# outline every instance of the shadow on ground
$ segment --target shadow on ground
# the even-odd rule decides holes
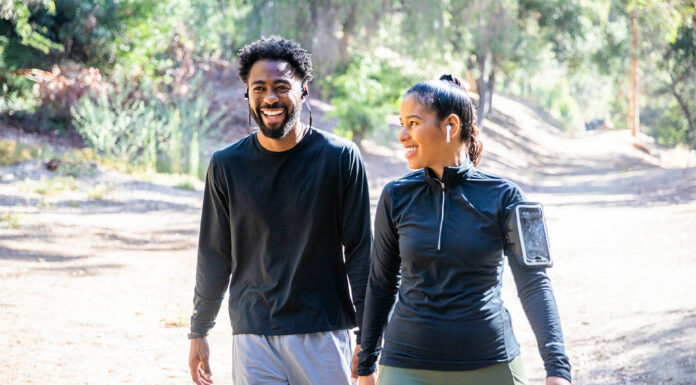
[[[617,338],[598,341],[594,337],[582,343],[597,345],[594,352],[595,359],[600,362],[604,360],[610,355],[617,355],[624,356],[628,360],[627,365],[619,367],[600,367],[584,375],[583,378],[595,380],[589,382],[581,381],[588,384],[605,385],[639,384],[646,385],[668,384],[675,385],[693,385],[696,378],[696,358],[693,354],[694,344],[696,340],[696,308],[685,310],[677,310],[666,313],[669,318],[676,318],[671,322],[665,322],[663,314],[655,314],[655,320],[629,333],[623,334]]]
[[[14,249],[3,246],[0,246],[0,260],[30,261],[41,262],[60,262],[73,261],[85,258],[85,256],[67,256],[55,253],[38,252],[33,250],[21,249]]]
[[[99,275],[108,270],[122,269],[125,265],[117,264],[102,264],[90,265],[82,264],[84,265],[65,266],[55,267],[57,266],[45,267],[39,267],[31,268],[29,272],[42,273],[56,273],[74,276],[94,276]]]

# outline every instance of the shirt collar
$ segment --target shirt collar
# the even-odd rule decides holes
[[[457,167],[445,167],[443,170],[442,180],[438,179],[435,173],[429,168],[424,168],[423,171],[424,177],[427,183],[433,186],[441,188],[443,182],[446,188],[458,185],[467,180],[473,171],[474,169],[473,163],[468,159],[464,162]]]

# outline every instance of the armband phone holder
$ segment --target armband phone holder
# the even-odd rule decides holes
[[[507,234],[506,238],[509,245],[509,249],[521,265],[529,267],[551,267],[553,264],[551,259],[548,238],[542,205],[534,202],[522,202],[515,205],[511,208],[505,225]]]

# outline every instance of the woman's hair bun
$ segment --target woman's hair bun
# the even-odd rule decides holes
[[[452,83],[461,88],[463,88],[463,85],[461,81],[456,77],[450,74],[444,74],[438,79],[440,80],[447,81]]]

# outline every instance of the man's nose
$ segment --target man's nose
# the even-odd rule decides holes
[[[264,102],[265,102],[268,104],[273,104],[279,100],[277,93],[274,90],[270,89],[266,94],[264,98]]]

